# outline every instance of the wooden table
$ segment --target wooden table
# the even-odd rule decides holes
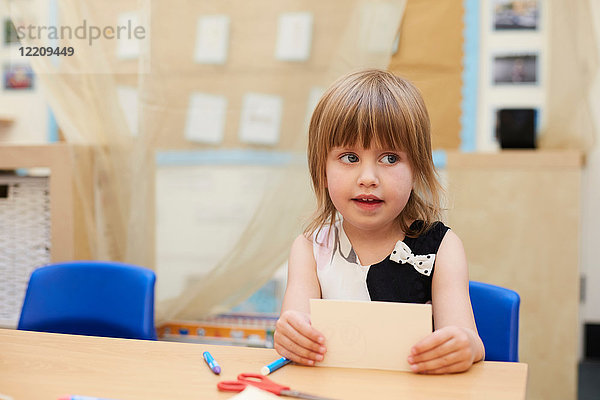
[[[177,399],[227,399],[235,394],[218,392],[216,383],[224,379],[235,379],[240,372],[258,372],[261,367],[278,358],[275,350],[184,343],[160,342],[42,333],[0,329],[0,395],[9,396],[16,400],[55,400],[66,393],[122,400]],[[412,373],[343,368],[320,368],[289,365],[269,375],[274,381],[286,384],[297,390],[317,395],[339,399],[518,399],[525,399],[527,364],[517,363],[485,362],[476,364],[466,373],[452,375],[434,376],[417,375]],[[220,376],[214,375],[203,361],[202,352],[209,350],[224,370]]]

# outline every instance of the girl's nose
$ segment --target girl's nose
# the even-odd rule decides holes
[[[378,187],[379,181],[377,174],[376,167],[368,165],[364,165],[360,170],[360,174],[358,178],[358,183],[360,186],[371,187]]]

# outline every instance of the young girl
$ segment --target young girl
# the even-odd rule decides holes
[[[327,90],[314,111],[309,130],[308,162],[318,205],[316,216],[303,234],[293,242],[288,265],[288,283],[275,333],[275,348],[281,355],[306,366],[321,360],[326,352],[326,338],[310,325],[309,298],[432,303],[435,331],[412,347],[408,362],[414,372],[436,374],[467,371],[473,363],[483,359],[484,348],[476,329],[468,292],[468,272],[462,242],[450,229],[437,220],[440,215],[440,187],[432,161],[429,117],[419,92],[412,84],[385,71],[369,70],[350,74],[339,79]]]

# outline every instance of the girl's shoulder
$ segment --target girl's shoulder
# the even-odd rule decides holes
[[[341,221],[337,220],[333,225],[329,224],[324,225],[317,230],[311,234],[310,239],[315,246],[324,247],[330,247],[333,245],[335,237],[339,234],[341,225]]]
[[[311,235],[310,239],[312,243],[313,254],[318,267],[326,264],[330,260],[331,260],[335,245],[336,240],[339,240],[340,233],[341,221],[337,220],[335,224],[325,225]]]
[[[442,221],[437,220],[428,224],[426,228],[420,236],[428,234],[433,234],[441,232],[445,233],[445,232],[451,228],[445,225]],[[425,221],[416,219],[410,226],[410,231],[418,231],[422,229],[427,225]]]
[[[415,253],[422,254],[426,254],[437,253],[443,239],[450,228],[441,221],[434,221],[421,233],[417,236],[412,236],[414,237],[407,236],[404,241]],[[410,225],[411,231],[421,231],[426,225],[424,221],[420,220],[416,220]]]
[[[303,263],[311,259],[312,251],[312,243],[309,238],[307,238],[305,234],[299,234],[296,238],[292,244],[290,251],[290,256],[289,261],[291,264],[292,260],[299,260]]]

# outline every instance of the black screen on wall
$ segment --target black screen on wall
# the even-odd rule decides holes
[[[496,134],[500,144],[501,148],[535,148],[536,144],[535,140],[536,136],[535,131],[536,109],[499,109],[497,112]]]

